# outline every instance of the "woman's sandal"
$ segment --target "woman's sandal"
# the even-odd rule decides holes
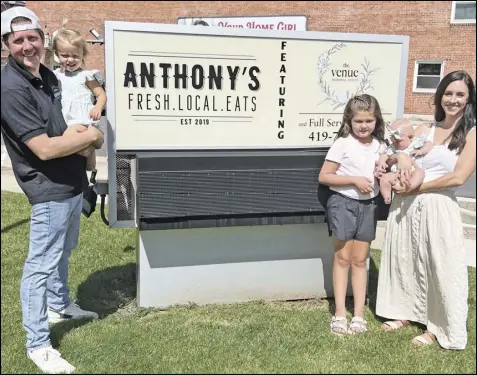
[[[367,321],[362,318],[356,316],[352,318],[348,331],[348,334],[353,334],[362,333],[367,331]]]
[[[387,321],[382,324],[382,329],[386,331],[390,331],[402,328],[408,325],[409,323],[408,321],[404,320],[395,320],[393,321]]]
[[[344,317],[339,317],[333,316],[331,320],[330,329],[331,327],[331,333],[338,335],[343,335],[347,333],[347,319]]]
[[[436,342],[438,340],[437,339],[433,334],[428,331],[425,331],[424,333],[416,337],[412,340],[412,343],[419,346],[423,346],[432,344]]]

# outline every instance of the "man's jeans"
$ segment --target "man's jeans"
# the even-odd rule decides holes
[[[71,250],[75,248],[78,242],[82,203],[82,193],[72,198],[60,201],[52,201],[33,205],[31,215],[30,240],[28,256],[24,266],[20,291],[23,319],[23,326],[27,333],[27,350],[31,351],[51,345],[49,336],[50,332],[48,325],[47,305],[57,310],[62,310],[70,304],[68,283],[68,267]]]

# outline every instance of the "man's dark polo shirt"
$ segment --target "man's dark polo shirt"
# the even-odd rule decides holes
[[[61,103],[61,88],[55,74],[41,64],[40,69],[41,80],[34,76],[9,56],[8,63],[1,71],[1,129],[17,182],[28,198],[31,204],[70,198],[82,193],[88,185],[86,171],[86,158],[76,154],[60,158],[44,161],[40,160],[24,143],[31,138],[45,133],[50,137],[61,136],[67,127],[62,114]]]

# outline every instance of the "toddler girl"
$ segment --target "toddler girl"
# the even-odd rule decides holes
[[[53,34],[53,41],[52,46],[55,57],[60,64],[60,68],[53,71],[61,83],[62,91],[62,110],[65,121],[68,126],[80,126],[84,129],[90,125],[99,127],[99,120],[101,117],[101,113],[106,103],[106,94],[102,87],[104,80],[102,76],[98,70],[84,70],[85,62],[88,52],[85,40],[78,31],[65,28],[67,21],[65,20],[62,27]],[[96,162],[96,157],[94,152],[87,160],[87,170],[95,170]],[[96,96],[96,105],[93,104]]]

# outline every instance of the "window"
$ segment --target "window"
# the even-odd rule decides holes
[[[451,23],[457,24],[460,23],[476,23],[476,1],[453,1],[452,4]]]
[[[444,66],[443,62],[437,61],[416,61],[415,68],[414,77],[413,92],[425,92],[434,93],[439,83],[443,76]]]

